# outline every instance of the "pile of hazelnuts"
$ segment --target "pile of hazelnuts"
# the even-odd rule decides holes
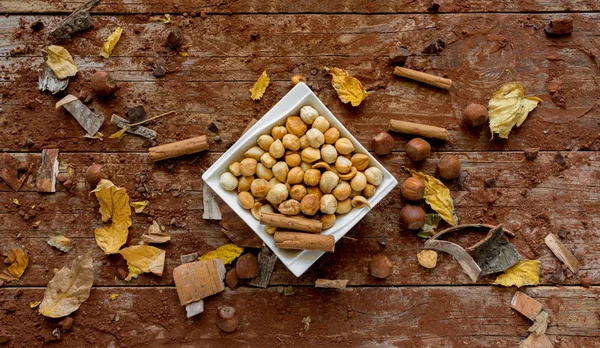
[[[422,207],[416,204],[424,197],[425,185],[420,179],[414,177],[410,177],[403,182],[401,186],[401,192],[404,198],[411,202],[403,207],[400,213],[400,219],[406,228],[412,230],[419,230],[424,226],[426,214]],[[405,151],[408,158],[414,162],[421,162],[429,156],[431,151],[431,145],[425,140],[421,138],[412,138],[406,145]],[[437,166],[439,175],[442,179],[451,180],[457,178],[460,173],[461,164],[459,159],[453,155],[444,155],[439,161]],[[379,155],[386,155],[390,153],[394,146],[394,139],[390,134],[385,132],[377,135],[373,138],[371,145],[373,150]]]

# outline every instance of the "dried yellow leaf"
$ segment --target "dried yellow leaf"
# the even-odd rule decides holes
[[[329,68],[325,67],[324,69],[332,76],[332,85],[336,91],[340,100],[344,103],[350,102],[352,106],[358,106],[368,96],[368,92],[364,88],[359,80],[349,76],[348,72],[345,70],[337,68]]]
[[[143,211],[149,203],[149,201],[145,200],[146,201],[142,201],[134,202],[130,203],[131,207],[133,207],[136,214],[137,213],[142,213]]]
[[[171,22],[171,19],[170,14],[164,14],[164,17],[152,17],[151,16],[150,21],[160,21],[164,23],[165,24],[167,24]]]
[[[29,262],[29,258],[25,252],[20,248],[14,248],[9,251],[7,256],[4,262],[8,264],[10,262],[10,266],[5,269],[0,274],[0,285],[6,282],[16,281],[20,279],[28,265]]]
[[[493,284],[496,285],[501,285],[506,287],[515,286],[519,287],[529,285],[539,285],[540,262],[536,260],[525,260],[519,262],[508,269],[502,274],[497,277]]]
[[[260,100],[264,93],[270,82],[270,79],[267,74],[265,69],[254,85],[249,91],[250,91],[252,100]]]
[[[455,227],[458,221],[454,208],[453,200],[450,194],[450,190],[439,180],[429,175],[426,175],[420,172],[404,167],[404,169],[410,173],[414,177],[422,181],[425,185],[424,198],[427,204],[435,211],[447,222]]]
[[[179,54],[183,57],[187,57],[190,55],[186,52],[179,52]]]
[[[163,243],[170,241],[170,235],[163,233],[162,232],[158,223],[154,219],[153,224],[153,225],[148,228],[148,230],[147,234],[143,234],[141,238],[146,243],[154,243],[158,244]]]
[[[78,256],[72,263],[71,268],[65,266],[55,274],[52,280],[48,283],[39,311],[42,315],[53,318],[58,318],[66,316],[79,309],[80,305],[89,298],[90,293],[93,282],[93,268],[91,254],[89,252],[84,256]]]
[[[522,124],[529,114],[537,105],[542,100],[537,97],[524,97],[525,92],[523,87],[518,82],[511,82],[503,85],[500,90],[494,93],[488,104],[488,109],[490,128],[493,137],[494,133],[499,134],[500,138],[508,138],[508,134],[515,125],[518,127]]]
[[[58,249],[63,252],[69,252],[73,247],[71,240],[69,238],[62,234],[58,234],[50,238],[47,242],[49,245]]]
[[[33,301],[29,303],[30,307],[30,308],[34,308],[38,307],[41,303],[41,301]]]
[[[115,293],[111,293],[109,296],[111,300],[116,300],[119,296],[119,294]]]
[[[94,192],[100,204],[100,212],[102,216],[102,221],[105,222],[112,218],[112,224],[108,227],[100,227],[95,230],[95,236],[98,246],[107,254],[114,254],[126,243],[128,235],[128,229],[131,225],[131,210],[129,206],[129,198],[124,188],[118,188],[110,180],[102,179],[93,192]]]
[[[125,248],[118,252],[126,259],[129,269],[129,274],[125,280],[129,281],[133,278],[137,278],[138,274],[150,272],[159,276],[162,276],[165,260],[166,251],[147,245],[139,245]]]
[[[103,45],[100,52],[100,55],[105,58],[109,58],[118,42],[123,32],[123,30],[121,27],[117,27],[113,33],[108,37],[106,42]]]
[[[116,139],[120,140],[125,134],[129,128],[127,125],[120,130],[117,132],[116,132],[109,136],[110,139]]]
[[[239,247],[234,244],[227,244],[218,248],[203,255],[198,258],[199,261],[218,259],[220,259],[225,263],[223,264],[228,264],[234,261],[238,257],[242,254],[243,248]]]
[[[54,73],[58,79],[62,80],[74,75],[79,71],[73,59],[69,52],[63,47],[54,45],[50,45],[47,49],[46,63]]]
[[[20,206],[20,202],[19,201],[17,198],[13,198],[12,201],[14,204]]]

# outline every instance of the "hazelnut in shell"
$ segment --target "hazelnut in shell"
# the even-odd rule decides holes
[[[463,112],[463,121],[467,126],[472,127],[476,127],[480,126],[484,124],[488,121],[488,110],[484,105],[472,103],[473,104],[468,105]]]
[[[87,168],[85,176],[87,181],[90,185],[92,188],[96,187],[99,182],[104,178],[103,171],[103,166],[99,164],[94,164]]]
[[[236,273],[235,268],[233,268],[227,272],[226,275],[225,280],[228,287],[233,290],[234,289],[236,288],[239,281],[239,279]]]
[[[371,144],[373,151],[379,155],[388,155],[392,150],[394,146],[394,139],[388,132],[383,132],[376,135],[372,140]]]
[[[451,155],[444,155],[440,160],[438,164],[438,171],[441,177],[448,180],[454,179],[458,177],[460,173],[461,166],[460,161],[457,156]]]
[[[379,278],[384,278],[388,277],[391,273],[393,266],[392,262],[390,261],[388,257],[382,254],[379,254],[374,256],[371,260],[369,264],[369,271],[372,276]]]
[[[429,156],[431,150],[431,146],[428,142],[421,138],[415,138],[411,140],[406,144],[406,153],[409,158],[413,161],[417,162],[423,160]]]
[[[420,207],[415,205],[407,204],[402,209],[400,213],[400,219],[407,229],[413,230],[417,230],[423,227],[425,222],[425,214],[424,210]]]
[[[108,72],[104,71],[98,71],[92,75],[91,82],[91,87],[95,94],[101,97],[107,97],[112,95],[119,88]]]
[[[408,200],[415,201],[421,200],[424,195],[425,186],[423,182],[419,179],[414,177],[410,177],[404,181],[401,186],[401,192],[404,198]]]
[[[258,260],[256,256],[250,253],[246,253],[238,258],[236,264],[236,270],[237,276],[241,279],[251,279],[257,276],[258,270]]]
[[[217,324],[219,328],[223,331],[228,333],[232,332],[236,330],[239,324],[239,316],[237,311],[234,307],[226,306],[220,308],[217,313]]]

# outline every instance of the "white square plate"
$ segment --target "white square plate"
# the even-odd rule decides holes
[[[341,136],[349,138],[355,147],[356,152],[366,154],[370,160],[370,165],[379,168],[383,174],[383,180],[377,188],[375,195],[368,199],[372,208],[379,202],[396,186],[398,182],[349,132],[310,89],[303,83],[299,83],[270,110],[206,171],[202,177],[203,181],[208,184],[213,191],[221,197],[270,248],[295,276],[299,277],[316,261],[325,253],[320,251],[304,251],[286,250],[275,247],[273,237],[264,231],[264,227],[251,215],[250,211],[241,207],[237,201],[237,191],[225,191],[219,184],[220,175],[228,170],[228,166],[235,161],[241,161],[244,157],[243,153],[256,144],[257,138],[263,134],[269,134],[273,126],[285,125],[285,121],[288,116],[298,116],[302,106],[310,105],[329,121],[332,127],[336,127],[340,131]],[[343,236],[369,212],[369,208],[355,209],[344,215],[338,215],[334,226],[324,231],[323,234],[334,236],[336,242]]]

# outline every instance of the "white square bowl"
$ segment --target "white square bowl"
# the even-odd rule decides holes
[[[251,215],[250,211],[241,207],[237,200],[237,191],[225,191],[219,184],[220,175],[228,170],[228,166],[235,161],[241,161],[244,157],[244,152],[256,145],[257,138],[261,135],[270,133],[272,127],[285,125],[285,121],[288,116],[298,116],[302,106],[310,105],[329,121],[332,127],[336,127],[340,132],[341,136],[349,138],[352,142],[357,152],[366,154],[370,160],[370,166],[374,166],[380,169],[383,175],[383,180],[377,188],[375,195],[368,199],[372,208],[379,202],[397,185],[397,181],[352,135],[310,89],[303,83],[299,83],[289,92],[250,129],[202,175],[202,180],[229,205],[278,257],[295,276],[299,277],[316,261],[322,256],[325,252],[308,250],[300,251],[275,248],[273,236],[265,232],[264,227]],[[337,220],[334,226],[324,231],[324,235],[333,235],[336,242],[343,236],[369,212],[368,208],[358,209],[354,208],[349,213],[337,216]]]

